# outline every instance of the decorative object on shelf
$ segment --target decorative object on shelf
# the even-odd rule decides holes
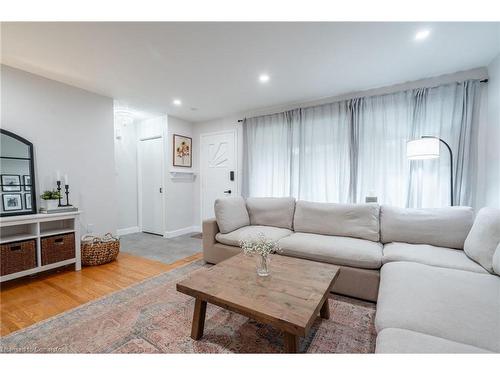
[[[280,250],[278,243],[279,242],[268,240],[263,233],[259,233],[256,239],[252,238],[248,238],[240,241],[240,245],[245,255],[257,255],[257,275],[264,277],[270,274],[269,266],[270,258],[270,254],[277,252]]]
[[[21,241],[3,244],[0,245],[0,256],[1,254],[0,263],[0,276],[3,276],[27,270],[36,267],[36,244],[35,240],[27,240],[25,241]]]
[[[108,263],[116,259],[119,253],[120,247],[120,242],[118,238],[114,237],[111,233],[107,233],[102,237],[87,235],[82,238],[81,243],[81,261],[83,266],[93,266]]]
[[[369,191],[368,195],[365,198],[365,203],[377,203],[378,201],[378,197],[376,196],[374,191]]]
[[[41,254],[42,266],[56,263],[75,258],[75,233],[74,232],[70,233],[62,234],[52,236],[42,237],[41,240]]]
[[[21,194],[12,193],[10,194],[2,194],[3,211],[17,211],[22,210],[22,201]]]
[[[0,217],[5,217],[35,214],[37,213],[36,186],[34,164],[34,157],[33,144],[24,138],[0,127],[0,190],[7,193],[20,192],[25,197],[11,196],[7,195],[3,200],[4,204],[8,200],[12,205],[10,208],[4,209],[5,204],[0,205]],[[29,192],[29,195],[24,195],[24,192]],[[31,203],[25,200],[31,198]]]
[[[57,172],[58,176],[58,178],[56,182],[58,195],[58,205],[59,207],[62,206],[61,201],[61,180],[60,182],[59,172]]]
[[[31,191],[31,176],[29,175],[23,175],[23,179],[24,191]]]
[[[53,191],[47,190],[39,197],[43,200],[41,200],[41,206],[40,211],[42,212],[56,209],[58,208],[60,204],[61,196],[60,191]]]
[[[173,166],[182,167],[186,167],[190,168],[192,165],[192,138],[185,136],[174,134],[173,137]]]
[[[411,160],[423,160],[439,158],[440,156],[440,142],[444,144],[447,148],[449,152],[450,162],[450,205],[454,206],[453,172],[453,154],[451,148],[447,142],[440,138],[435,136],[421,136],[420,139],[412,140],[407,142],[407,158]]]
[[[32,206],[32,197],[31,193],[25,193],[24,196],[25,205],[25,209],[27,209],[31,210]]]
[[[2,191],[9,192],[20,192],[21,190],[21,184],[20,175],[4,174],[2,174],[1,177]]]

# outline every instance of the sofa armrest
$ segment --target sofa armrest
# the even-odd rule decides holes
[[[204,220],[202,224],[202,230],[203,248],[204,252],[210,249],[216,242],[215,236],[219,232],[219,228],[217,224],[217,222],[215,218],[211,218],[211,219]]]

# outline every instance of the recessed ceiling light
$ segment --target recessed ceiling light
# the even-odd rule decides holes
[[[430,34],[430,30],[426,29],[424,30],[418,31],[415,36],[415,40],[418,41],[420,41],[426,39]]]
[[[270,79],[269,75],[265,74],[261,74],[259,77],[259,81],[262,83],[265,83],[269,81]]]
[[[177,106],[181,106],[182,104],[181,100],[177,99],[174,99],[173,102],[173,104]]]

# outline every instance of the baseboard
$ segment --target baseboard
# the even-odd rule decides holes
[[[166,231],[165,233],[165,237],[167,238],[171,238],[176,237],[190,233],[196,232],[200,232],[201,231],[200,227],[196,226],[190,226],[192,227],[187,227],[172,231]]]
[[[140,228],[137,226],[133,227],[126,228],[118,229],[117,230],[117,234],[118,236],[130,234],[140,232]]]

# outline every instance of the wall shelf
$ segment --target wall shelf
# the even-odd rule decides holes
[[[196,177],[196,173],[192,171],[175,170],[171,170],[170,173],[171,179],[174,180],[194,181]]]

